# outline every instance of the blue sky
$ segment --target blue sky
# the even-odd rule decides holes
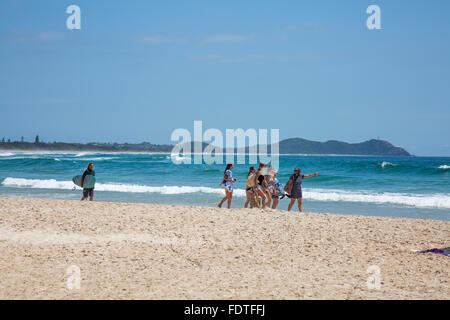
[[[333,139],[354,142],[380,137],[415,154],[450,156],[450,60],[450,1],[362,1],[123,1],[92,1],[70,0],[21,1],[1,0],[0,8],[0,137],[31,140],[38,133],[44,141],[101,141],[169,143],[172,130],[187,127],[192,133],[194,120],[203,120],[204,128],[280,128],[280,138],[299,137],[321,141]],[[73,3],[81,7],[81,30],[68,30],[66,8]],[[381,7],[381,30],[368,30],[366,9],[371,3]]]

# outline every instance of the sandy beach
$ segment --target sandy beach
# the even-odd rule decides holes
[[[97,202],[92,203],[67,200],[23,199],[0,198],[0,299],[450,299],[450,257],[431,253],[419,254],[410,250],[450,247],[450,222],[346,215],[305,213],[266,210],[232,209],[127,203]],[[379,268],[381,281],[378,289],[367,287],[368,268],[375,265]],[[80,272],[80,288],[67,286],[78,267]]]

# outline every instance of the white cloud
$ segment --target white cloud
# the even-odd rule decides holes
[[[57,105],[70,104],[75,102],[76,101],[71,99],[53,98],[34,98],[32,99],[20,99],[16,100],[0,101],[0,105],[12,106],[17,105]]]
[[[142,36],[137,39],[139,42],[150,45],[173,44],[184,44],[188,42],[189,41],[185,38],[177,37],[164,36],[160,35],[156,35],[152,36]]]
[[[37,33],[36,37],[38,40],[51,41],[64,39],[64,35],[63,33],[53,32],[42,32],[38,34]]]
[[[203,43],[212,44],[226,44],[242,42],[250,39],[252,37],[242,35],[222,34],[216,34],[218,35],[214,35],[204,38]]]
[[[277,31],[280,35],[281,40],[288,40],[291,38],[303,33],[315,33],[324,31],[324,27],[320,24],[315,22],[302,22],[304,23],[286,25],[278,29]]]
[[[234,56],[227,56],[215,54],[208,54],[206,55],[192,56],[191,59],[193,60],[208,61],[212,61],[220,63],[239,63],[260,61],[279,62],[311,61],[321,58],[318,55],[310,54],[279,55],[265,54],[249,54]]]
[[[149,45],[153,45],[176,44],[185,44],[192,41],[203,44],[229,44],[242,42],[250,39],[253,37],[243,35],[229,34],[217,34],[198,39],[189,39],[186,37],[171,36],[161,35],[150,35],[137,37],[136,40],[141,43]]]

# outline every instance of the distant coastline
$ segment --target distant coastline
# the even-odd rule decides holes
[[[278,146],[279,154],[288,155],[296,155],[359,156],[412,156],[409,152],[400,147],[397,147],[386,141],[374,139],[359,143],[349,143],[338,141],[317,142],[299,138],[291,138],[280,141]],[[175,145],[163,144],[153,144],[148,142],[144,142],[135,144],[125,143],[100,143],[96,142],[90,143],[42,142],[38,140],[34,142],[16,141],[0,142],[0,151],[17,152],[41,152],[50,153],[54,152],[75,153],[83,152],[106,153],[171,153],[172,149]],[[239,149],[235,148],[233,153],[240,154],[249,154],[249,147]],[[208,144],[202,143],[202,151]],[[266,151],[271,152],[271,147],[269,144]],[[191,150],[194,150],[192,142]]]

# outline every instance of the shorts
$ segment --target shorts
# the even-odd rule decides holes
[[[279,196],[277,195],[272,195],[272,199],[279,199]]]
[[[231,183],[227,184],[222,183],[221,186],[222,187],[228,190],[228,191],[232,191],[233,189],[233,187]]]
[[[254,190],[255,192],[254,187],[249,187],[245,189],[247,190],[246,191],[254,192]]]
[[[94,189],[92,188],[88,188],[90,189],[83,189],[83,197],[93,197],[94,195]]]

